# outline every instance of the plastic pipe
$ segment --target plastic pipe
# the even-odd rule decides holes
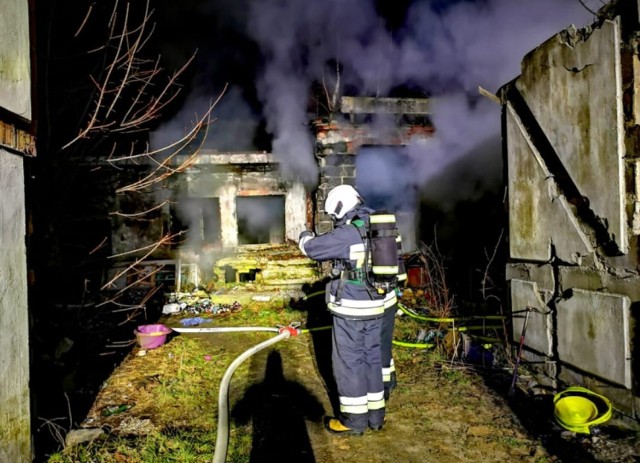
[[[217,435],[213,459],[213,463],[224,463],[226,459],[229,435],[228,420],[228,395],[229,385],[232,375],[240,364],[252,355],[269,346],[289,337],[292,333],[287,330],[283,330],[279,334],[248,349],[234,360],[224,373],[220,386],[218,402],[218,424]],[[280,331],[277,327],[275,331]]]

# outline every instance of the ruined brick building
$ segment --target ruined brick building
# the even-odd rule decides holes
[[[309,188],[300,181],[283,179],[279,167],[281,161],[277,153],[255,152],[223,152],[201,149],[185,171],[172,179],[169,188],[174,196],[173,207],[167,207],[165,221],[173,224],[174,229],[184,227],[189,230],[183,244],[177,246],[173,258],[205,278],[217,273],[229,282],[246,278],[268,285],[288,285],[311,281],[315,276],[312,265],[302,265],[298,274],[289,270],[286,278],[272,268],[283,264],[268,260],[262,266],[256,262],[252,266],[245,260],[224,257],[236,252],[239,247],[245,251],[255,248],[262,250],[296,242],[301,231],[313,227],[319,234],[332,229],[331,220],[321,212],[327,191],[340,184],[358,185],[357,161],[360,151],[368,149],[400,149],[412,140],[431,136],[433,132],[428,116],[428,99],[342,97],[340,113],[311,120],[309,126],[315,140],[315,157],[319,171],[317,188]],[[397,212],[407,251],[415,247],[416,233],[415,209],[406,208]],[[380,116],[392,118],[393,126],[384,133],[372,129],[372,121]],[[181,165],[191,154],[176,156],[175,165]],[[407,191],[405,196],[412,197],[411,205],[417,202],[417,192]],[[389,154],[402,163],[401,150]],[[371,174],[381,179],[388,173],[379,171]],[[287,265],[294,265],[293,261],[287,261]],[[203,277],[197,276],[198,284]]]

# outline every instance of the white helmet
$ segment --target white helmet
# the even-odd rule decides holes
[[[325,212],[336,219],[341,219],[348,212],[358,205],[362,200],[356,189],[350,185],[341,185],[334,188],[328,193],[324,206]]]

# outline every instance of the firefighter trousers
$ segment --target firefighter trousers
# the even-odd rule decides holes
[[[382,323],[382,318],[370,320],[361,320],[345,319],[334,315],[333,320],[333,335],[332,358],[333,370],[339,395],[340,411],[339,418],[342,424],[357,431],[364,431],[367,427],[378,428],[382,426],[384,421],[385,409],[380,343],[380,335]]]
[[[397,383],[395,367],[392,355],[392,348],[395,319],[396,313],[399,305],[395,304],[386,309],[383,317],[381,331],[381,359],[384,388],[384,394],[385,400],[389,399],[392,390],[396,388]]]

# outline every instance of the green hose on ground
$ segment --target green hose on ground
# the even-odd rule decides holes
[[[399,346],[406,347],[424,349],[431,348],[435,347],[435,344],[429,343],[414,343],[399,341],[393,340],[392,343]]]
[[[439,323],[453,323],[466,321],[471,320],[485,319],[490,320],[499,320],[507,318],[500,315],[486,315],[482,316],[460,317],[426,317],[415,313],[410,310],[402,304],[398,302],[398,306],[402,312],[411,317],[419,320],[432,322]]]

